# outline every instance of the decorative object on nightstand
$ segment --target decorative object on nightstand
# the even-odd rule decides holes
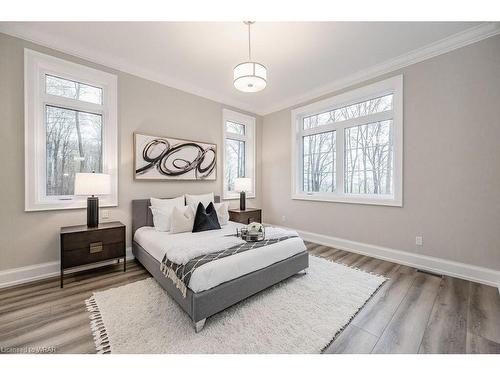
[[[124,224],[120,222],[109,222],[99,224],[96,228],[85,225],[62,227],[60,231],[61,257],[60,282],[61,288],[63,287],[64,270],[67,269],[99,262],[123,258],[123,270],[126,271],[126,251],[125,240],[126,228]]]
[[[240,209],[241,211],[245,211],[246,207],[246,192],[248,192],[252,190],[251,182],[251,178],[236,178],[235,183],[235,191],[240,192]]]
[[[235,222],[241,223],[247,225],[253,222],[262,223],[261,213],[262,209],[252,208],[247,208],[246,210],[234,209],[228,209],[229,215],[229,220]]]
[[[99,208],[98,197],[95,195],[108,195],[111,191],[111,184],[110,175],[101,173],[76,173],[75,178],[75,182],[74,195],[87,196],[87,226],[90,228],[98,227],[99,221]]]

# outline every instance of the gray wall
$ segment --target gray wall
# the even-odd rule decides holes
[[[317,233],[496,269],[500,270],[500,35],[414,65],[372,81],[403,73],[404,77],[404,163],[403,208],[291,200],[290,164],[291,108],[264,116],[262,144],[262,169],[263,213],[265,221]],[[424,247],[415,247],[415,237],[418,233],[424,236]]]
[[[265,221],[332,236],[493,268],[500,270],[500,37],[498,36],[412,66],[394,74],[404,73],[404,208],[300,201],[290,200],[290,109],[271,114],[262,119],[257,116],[257,198],[248,204],[262,207]],[[152,196],[171,196],[183,193],[222,192],[220,152],[217,182],[134,182],[133,177],[132,132],[137,130],[155,134],[203,140],[221,145],[222,104],[205,99],[130,75],[95,65],[0,33],[0,158],[2,165],[0,189],[0,270],[59,260],[59,226],[85,223],[85,209],[24,213],[24,141],[23,48],[26,47],[118,74],[119,146],[119,207],[110,209],[110,220],[122,220],[130,229],[130,200]],[[414,244],[417,233],[424,235],[424,246],[418,249]]]
[[[24,129],[23,52],[25,47],[117,74],[118,80],[119,173],[119,207],[110,209],[110,220],[121,220],[130,232],[131,199],[155,196],[174,196],[184,193],[222,192],[221,144],[222,140],[222,109],[230,107],[140,78],[77,59],[0,33],[0,160],[2,165],[0,195],[0,270],[59,260],[59,227],[86,223],[86,209],[36,212],[24,212]],[[133,131],[142,131],[148,133],[216,143],[219,151],[216,182],[141,182],[133,180]],[[257,117],[256,138],[256,175],[257,197],[247,203],[252,206],[260,206],[261,191],[260,187],[262,118]],[[129,231],[127,238],[130,246],[131,235]],[[231,205],[237,205],[237,201],[232,201]]]

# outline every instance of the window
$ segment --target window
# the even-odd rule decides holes
[[[247,197],[255,197],[255,118],[225,109],[223,111],[223,199],[235,199],[239,198],[239,192],[235,192],[235,180],[239,177],[248,177],[252,179],[253,188],[251,192],[247,192]]]
[[[45,105],[46,158],[46,195],[66,197],[73,196],[75,172],[102,172],[102,115],[73,110],[49,105]]]
[[[292,165],[292,198],[299,199],[402,206],[402,137],[403,133],[402,114],[402,76],[398,76],[300,108],[292,110],[292,148],[293,152]]]
[[[74,196],[74,184],[75,174],[79,172],[88,172],[107,173],[111,175],[112,187],[112,195],[100,197],[100,206],[117,206],[117,139],[116,76],[26,49],[25,58],[25,207],[27,211],[86,207],[86,197]]]
[[[303,137],[302,157],[303,167],[303,191],[332,192],[336,190],[335,159],[335,131],[321,133],[308,135]]]

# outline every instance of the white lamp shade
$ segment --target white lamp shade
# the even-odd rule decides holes
[[[234,81],[233,81],[235,88],[243,92],[256,92],[260,91],[266,87],[267,83],[267,70],[265,66],[259,63],[253,62],[245,62],[235,66],[233,74]]]
[[[95,173],[76,173],[75,177],[75,181],[74,194],[77,195],[89,196],[90,195],[105,195],[110,194],[111,190],[111,180],[109,174]]]
[[[236,178],[235,183],[235,191],[240,192],[244,191],[246,192],[250,192],[252,189],[251,179],[249,178]]]

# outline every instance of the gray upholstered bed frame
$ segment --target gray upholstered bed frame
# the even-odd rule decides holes
[[[196,293],[188,288],[186,298],[183,297],[181,293],[174,285],[160,270],[160,263],[136,242],[132,240],[132,250],[135,257],[151,274],[156,280],[192,319],[197,333],[203,328],[207,318],[257,293],[306,269],[309,264],[307,250],[291,257],[261,269],[224,283],[208,290]],[[132,200],[132,237],[138,228],[145,226],[153,226],[153,222],[149,199]],[[220,197],[216,197],[216,202],[220,201]]]

